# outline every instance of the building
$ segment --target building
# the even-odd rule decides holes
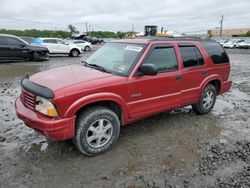
[[[250,28],[237,28],[235,29],[223,29],[222,32],[222,36],[235,37],[239,36],[243,36],[246,35],[247,32],[250,31]],[[209,30],[208,29],[207,34],[213,37],[220,36],[220,29],[214,29],[213,30]]]

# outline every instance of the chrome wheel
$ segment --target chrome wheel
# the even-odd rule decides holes
[[[85,49],[85,51],[90,51],[90,47],[88,46],[86,46]]]
[[[103,146],[108,143],[112,136],[113,132],[113,127],[110,121],[106,119],[100,119],[91,124],[87,131],[86,138],[87,142],[91,147],[98,148]]]
[[[72,56],[75,57],[77,57],[79,54],[77,50],[73,50],[72,52]]]
[[[207,109],[209,109],[213,104],[215,98],[215,94],[212,92],[214,91],[208,90],[204,96],[203,99],[202,103],[204,108]]]

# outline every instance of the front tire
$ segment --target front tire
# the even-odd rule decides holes
[[[213,108],[216,101],[217,91],[213,84],[208,84],[203,91],[198,103],[192,106],[194,110],[195,111],[199,114],[201,114],[201,115],[209,113],[212,109]]]
[[[103,107],[92,107],[83,112],[79,114],[76,123],[76,132],[74,137],[73,142],[79,151],[84,154],[88,156],[94,156],[105,152],[109,150],[116,142],[119,136],[120,132],[120,122],[116,114],[111,110],[107,108]]]
[[[75,49],[73,49],[71,50],[69,55],[72,57],[76,57],[79,56],[80,53],[79,50]]]

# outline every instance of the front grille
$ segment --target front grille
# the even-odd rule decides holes
[[[35,100],[35,95],[26,91],[22,89],[22,95],[21,99],[22,97],[22,101],[24,105],[24,106],[30,109],[35,110],[36,100],[35,102],[36,98]]]

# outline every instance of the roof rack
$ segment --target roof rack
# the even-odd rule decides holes
[[[150,41],[191,41],[189,40],[194,41],[213,41],[210,39],[201,39],[193,37],[164,37],[150,36],[146,36],[148,37],[143,37],[143,39],[148,39]]]

